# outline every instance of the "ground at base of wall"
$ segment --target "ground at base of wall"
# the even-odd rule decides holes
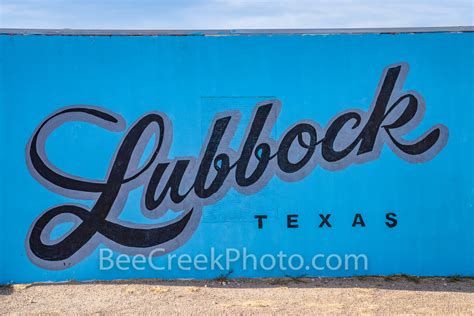
[[[192,314],[203,313],[240,313],[249,314],[272,313],[298,314],[321,313],[435,313],[439,314],[454,313],[474,314],[474,278],[420,278],[408,276],[394,277],[312,278],[229,280],[224,278],[211,281],[184,281],[134,280],[110,282],[37,284],[2,286],[0,290],[0,313],[130,313],[148,312]]]

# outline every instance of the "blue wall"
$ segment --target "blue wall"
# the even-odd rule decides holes
[[[474,33],[427,33],[421,34],[195,36],[0,36],[1,199],[0,204],[0,283],[43,281],[140,278],[212,278],[224,274],[234,277],[269,277],[291,275],[322,275],[326,276],[410,274],[417,275],[474,275],[473,184],[474,120]],[[293,182],[284,181],[275,176],[258,193],[245,195],[231,188],[220,201],[203,207],[201,221],[192,236],[172,253],[193,255],[209,252],[212,246],[220,253],[231,247],[258,254],[284,252],[301,254],[307,261],[315,254],[365,254],[370,261],[367,271],[342,270],[268,271],[261,269],[243,271],[237,263],[231,267],[232,272],[190,270],[100,271],[99,266],[99,244],[92,253],[65,269],[49,269],[35,263],[28,255],[27,233],[40,214],[57,205],[77,203],[91,207],[95,201],[70,198],[49,190],[34,178],[28,169],[25,148],[39,124],[58,109],[77,104],[96,106],[121,115],[129,126],[146,112],[157,111],[165,113],[173,123],[173,139],[168,158],[180,156],[198,156],[216,113],[236,109],[243,115],[230,145],[235,149],[239,147],[256,104],[271,99],[281,100],[281,111],[271,134],[277,140],[291,124],[308,118],[325,127],[335,115],[349,109],[369,110],[385,66],[402,62],[409,64],[410,68],[402,91],[415,90],[426,100],[426,112],[421,124],[407,138],[415,138],[436,124],[443,124],[449,131],[449,141],[433,159],[422,163],[411,163],[401,159],[386,144],[377,159],[336,171],[326,170],[318,166],[304,178]],[[46,154],[57,168],[85,178],[104,179],[111,158],[125,132],[111,132],[97,126],[81,122],[69,122],[57,128],[46,141]],[[138,187],[129,194],[119,219],[137,223],[157,223],[164,219],[146,219],[139,210],[143,187]],[[331,228],[318,228],[321,213],[331,213]],[[287,214],[298,214],[299,228],[287,228]],[[392,228],[385,225],[387,212],[395,212],[398,225]],[[356,213],[362,214],[366,227],[351,225]],[[263,228],[259,230],[254,215],[268,215]],[[166,255],[153,259],[158,264],[165,264]],[[171,212],[165,216],[172,218],[180,214]]]

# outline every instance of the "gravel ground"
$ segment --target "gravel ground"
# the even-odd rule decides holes
[[[72,313],[166,313],[193,314],[204,313],[218,314],[223,313],[256,314],[282,313],[286,314],[335,313],[375,313],[474,314],[474,278],[420,278],[399,276],[397,277],[376,277],[325,279],[278,279],[190,281],[135,280],[111,282],[36,284],[6,286],[0,287],[0,313],[51,313],[55,314]]]

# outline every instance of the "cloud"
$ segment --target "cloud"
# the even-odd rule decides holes
[[[396,1],[362,0],[357,1],[349,0],[282,0],[278,1],[260,0],[216,0],[178,1],[124,0],[120,1],[96,0],[69,1],[65,0],[0,0],[0,27],[7,28],[71,28],[94,29],[231,29],[254,28],[260,29],[273,28],[339,28],[362,27],[391,27],[473,25],[474,8],[473,1],[449,0],[445,1],[433,0],[400,0]]]

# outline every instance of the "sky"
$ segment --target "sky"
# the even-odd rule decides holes
[[[62,28],[85,29],[257,29],[280,28],[288,29],[295,28],[351,28],[396,27],[453,26],[472,26],[474,18],[474,0],[320,0],[209,0],[66,0],[0,0],[0,28],[42,28],[53,29]]]

